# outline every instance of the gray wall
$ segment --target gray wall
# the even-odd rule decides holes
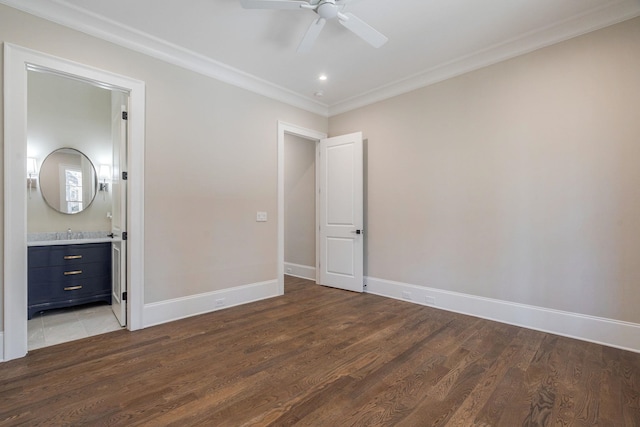
[[[640,261],[640,166],[640,18],[623,23],[329,119],[331,136],[361,130],[368,139],[367,276],[631,322],[640,322]]]
[[[315,231],[316,217],[315,194],[315,142],[293,135],[285,134],[284,142],[285,174],[284,186],[285,202],[285,263],[292,263],[315,268],[316,264],[316,235]]]
[[[150,303],[274,279],[277,271],[277,121],[281,120],[324,132],[328,130],[328,119],[129,50],[4,6],[0,4],[0,42],[9,42],[144,81],[146,85],[145,201],[145,268],[144,301]],[[256,223],[256,211],[268,211],[268,223]]]

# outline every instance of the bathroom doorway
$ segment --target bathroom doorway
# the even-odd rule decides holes
[[[36,279],[28,277],[28,350],[34,349],[117,330],[126,325],[126,307],[121,297],[124,287],[122,277],[126,277],[126,243],[120,238],[126,227],[126,181],[121,180],[120,171],[126,169],[126,155],[128,92],[104,84],[72,77],[39,67],[29,67],[27,73],[27,160],[29,179],[27,214],[28,275],[43,276]],[[50,264],[33,267],[31,257],[63,251],[71,255],[51,257]],[[73,276],[59,276],[58,264],[66,270],[61,274]],[[96,252],[102,254],[101,260],[95,257]]]
[[[28,331],[27,240],[27,206],[29,183],[33,183],[33,176],[27,175],[27,140],[28,70],[46,70],[73,80],[79,80],[123,91],[129,95],[129,108],[127,120],[127,161],[126,222],[128,235],[126,241],[126,261],[129,268],[125,268],[126,286],[126,329],[131,330],[143,329],[144,293],[144,197],[145,85],[142,81],[4,42],[4,64],[5,94],[4,124],[5,138],[4,151],[5,165],[4,169],[5,197],[4,207],[3,298],[4,329],[0,335],[5,361],[25,356],[27,352]],[[74,237],[74,231],[67,228],[64,232]]]

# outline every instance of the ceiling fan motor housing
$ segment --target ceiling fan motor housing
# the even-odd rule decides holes
[[[338,15],[339,11],[338,5],[337,7],[334,0],[327,0],[320,2],[316,10],[319,16],[327,20],[335,19]]]

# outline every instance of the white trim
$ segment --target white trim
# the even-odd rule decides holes
[[[636,0],[625,0],[595,8],[585,13],[501,43],[400,80],[374,89],[366,93],[329,105],[252,75],[200,54],[106,18],[63,0],[0,0],[4,4],[51,21],[167,62],[320,115],[329,117],[424,87],[547,46],[636,17],[640,15],[640,3]]]
[[[320,132],[284,122],[278,120],[277,127],[277,204],[278,209],[277,228],[277,273],[279,292],[280,296],[284,294],[284,171],[284,142],[285,134],[289,134],[316,141],[316,142],[327,137],[326,133]],[[317,189],[318,181],[316,178],[316,227],[318,223],[318,211],[319,207],[317,197]],[[319,252],[317,248],[318,240],[317,229],[316,232],[316,265],[318,265]]]
[[[26,221],[26,190],[22,184],[26,171],[23,161],[26,157],[26,135],[27,131],[26,118],[27,107],[26,88],[26,69],[20,51],[15,51],[12,46],[5,43],[4,48],[4,251],[4,278],[3,282],[4,302],[4,322],[3,326],[4,336],[4,360],[9,360],[27,355],[27,289],[26,284],[27,268]]]
[[[284,265],[286,275],[292,276],[305,279],[316,281],[316,268],[313,266],[309,266],[292,263],[285,262]]]
[[[142,316],[144,276],[144,169],[145,89],[144,82],[11,44],[4,43],[4,191],[4,307],[4,359],[9,360],[24,356],[27,352],[27,250],[26,233],[27,227],[26,188],[22,183],[26,174],[27,124],[27,65],[33,65],[87,80],[102,82],[128,91],[130,100],[129,121],[129,160],[128,227],[129,231],[128,248],[128,263],[133,267],[128,269],[128,302],[129,330],[141,329],[143,322]]]
[[[3,356],[4,354],[4,334],[1,330],[0,332],[0,362],[3,362],[4,360]]]
[[[14,8],[93,36],[195,72],[305,110],[326,117],[328,113],[328,106],[314,99],[300,94],[195,52],[89,11],[79,6],[68,3],[62,0],[0,0],[0,2]]]
[[[277,280],[272,280],[210,292],[153,303],[144,305],[144,327],[149,327],[227,308],[274,297],[279,295]],[[224,305],[216,306],[216,301],[224,299]]]
[[[418,304],[431,306],[440,309],[514,325],[609,346],[635,352],[640,352],[640,324],[533,306],[420,286],[370,277],[365,277],[367,293],[408,301]],[[435,298],[435,304],[427,303],[426,297]]]

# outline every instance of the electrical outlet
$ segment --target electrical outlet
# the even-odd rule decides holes
[[[435,297],[430,296],[426,296],[425,299],[425,303],[428,305],[435,305]]]
[[[256,217],[256,221],[259,222],[267,222],[268,216],[267,217],[267,212],[259,211],[258,210]]]
[[[223,298],[219,299],[216,299],[215,302],[215,307],[223,307],[225,304],[225,299]]]
[[[402,298],[406,300],[410,300],[412,299],[411,294],[410,292],[404,291],[402,293]]]

